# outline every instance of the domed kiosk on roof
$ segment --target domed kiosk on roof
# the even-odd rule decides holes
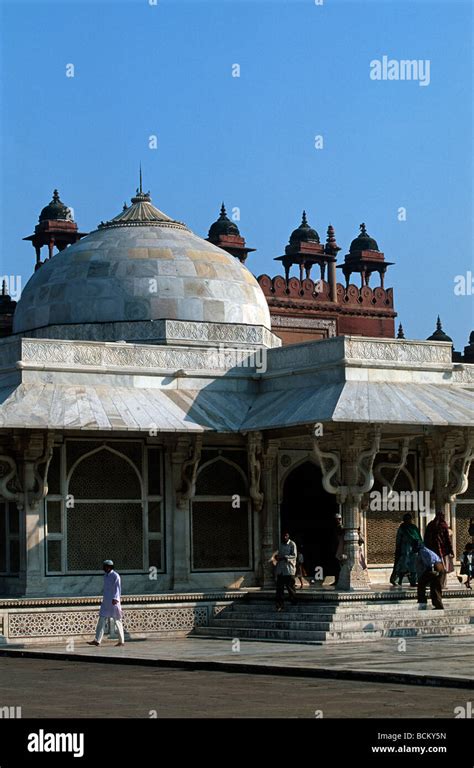
[[[104,341],[124,340],[157,343],[161,341],[224,342],[273,346],[280,343],[271,333],[270,314],[264,294],[251,272],[229,253],[196,235],[182,223],[172,219],[153,205],[149,194],[142,191],[141,186],[127,207],[111,220],[100,223],[97,229],[43,264],[26,285],[15,313],[14,332],[46,338],[81,339]]]
[[[302,214],[302,220],[300,225],[291,233],[289,242],[291,246],[304,242],[310,242],[319,243],[320,239],[317,231],[308,224],[306,212],[305,209]]]
[[[51,202],[43,208],[39,216],[39,222],[47,220],[63,220],[72,221],[72,215],[70,209],[60,200],[58,190],[54,189]]]

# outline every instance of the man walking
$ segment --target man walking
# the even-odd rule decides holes
[[[99,617],[96,629],[95,640],[87,642],[90,645],[99,646],[103,638],[106,618],[113,618],[116,626],[120,641],[115,644],[119,646],[124,646],[124,633],[122,619],[123,616],[120,602],[121,592],[121,581],[120,576],[114,569],[114,565],[112,560],[105,560],[103,564],[104,578],[103,598],[99,613]]]
[[[421,542],[415,542],[413,545],[413,551],[417,553],[416,568],[418,574],[417,599],[419,604],[427,604],[426,592],[426,588],[429,584],[430,590],[430,598],[435,609],[443,609],[442,596],[442,582],[445,571],[443,563],[441,559],[436,553],[429,549]]]
[[[288,532],[284,532],[282,536],[282,541],[275,559],[277,560],[276,571],[277,580],[276,593],[276,611],[282,611],[284,607],[284,591],[286,586],[292,604],[296,603],[295,579],[296,567],[297,551],[295,543],[291,540]]]

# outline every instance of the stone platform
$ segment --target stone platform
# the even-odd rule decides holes
[[[203,636],[211,638],[243,638],[256,640],[319,644],[375,640],[386,637],[429,637],[474,634],[474,598],[471,591],[458,589],[444,592],[445,611],[434,611],[430,605],[418,607],[414,589],[398,589],[374,588],[369,592],[355,593],[337,592],[331,588],[299,590],[297,606],[288,606],[284,612],[275,613],[274,591],[255,589],[126,596],[122,599],[126,637],[130,639],[164,639]],[[95,630],[100,602],[100,596],[77,598],[32,598],[0,599],[0,645],[20,647],[66,642],[70,639],[90,639]]]
[[[373,641],[388,637],[394,638],[413,637],[433,637],[459,635],[474,635],[474,599],[471,592],[447,591],[444,596],[444,610],[434,610],[430,604],[418,605],[416,601],[416,590],[374,591],[370,593],[334,593],[327,592],[298,595],[297,605],[286,604],[285,610],[276,613],[273,594],[263,592],[249,596],[243,601],[217,607],[209,627],[197,627],[193,632],[193,636],[223,639],[227,638],[312,644]]]

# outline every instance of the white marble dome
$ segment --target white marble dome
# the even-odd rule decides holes
[[[196,324],[228,324],[261,328],[260,333],[241,333],[241,342],[262,343],[270,328],[270,316],[266,299],[254,276],[238,259],[194,234],[184,225],[171,219],[152,205],[148,194],[137,192],[130,207],[126,208],[116,217],[44,263],[34,274],[25,287],[14,315],[14,333],[44,337],[107,340],[156,341],[163,337],[161,321],[181,321]],[[200,334],[198,329],[194,334],[199,342]],[[210,335],[205,331],[201,340]]]

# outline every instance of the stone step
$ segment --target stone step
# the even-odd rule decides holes
[[[442,627],[472,627],[474,631],[474,623],[471,623],[469,616],[461,617],[436,616],[432,614],[419,616],[415,618],[399,618],[389,621],[380,619],[371,621],[370,620],[338,621],[331,622],[325,621],[302,621],[298,618],[284,618],[280,613],[274,619],[262,620],[249,623],[246,618],[229,618],[215,621],[210,625],[214,627],[243,628],[251,626],[264,630],[275,628],[288,629],[300,631],[325,631],[382,630],[396,628],[414,628],[431,627],[435,629]]]
[[[304,642],[321,644],[326,641],[328,632],[324,631],[314,631],[310,632],[291,630],[276,629],[266,630],[254,627],[246,627],[236,630],[232,627],[200,627],[193,630],[192,636],[205,637],[219,639],[225,639],[232,638],[262,640],[285,642]],[[375,639],[380,639],[381,634],[373,633]]]
[[[408,617],[414,618],[428,614],[432,614],[434,610],[430,604],[425,607],[416,605],[408,611],[369,611],[353,610],[349,612],[318,612],[298,610],[297,606],[286,607],[283,611],[278,614],[273,606],[271,610],[262,611],[258,608],[242,609],[240,606],[223,610],[214,617],[214,621],[230,618],[239,618],[246,619],[250,623],[257,623],[262,620],[267,620],[277,615],[303,621],[357,621],[380,620],[388,621]],[[442,615],[469,621],[469,617],[473,616],[473,611],[459,608],[445,608]]]
[[[420,611],[420,605],[414,600],[410,601],[379,603],[352,602],[347,604],[329,604],[313,603],[309,601],[298,601],[296,605],[291,606],[292,611],[305,613],[333,615],[343,615],[362,612],[366,615],[382,612],[393,613],[404,613],[408,611]],[[234,611],[253,613],[275,612],[275,602],[256,602],[236,603],[231,606]],[[445,611],[450,612],[458,610],[474,612],[474,600],[444,600]]]
[[[420,627],[409,627],[391,628],[383,630],[374,630],[312,631],[281,629],[263,629],[256,627],[244,627],[238,628],[217,626],[196,628],[190,636],[213,639],[245,639],[261,641],[312,644],[364,642],[379,640],[383,638],[426,637],[461,635],[474,635],[474,626],[470,625],[459,626]]]

